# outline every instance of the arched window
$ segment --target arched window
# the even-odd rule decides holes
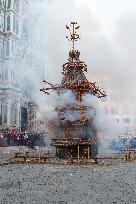
[[[4,0],[0,0],[0,6],[3,7],[4,7]]]
[[[10,15],[8,15],[7,18],[7,31],[10,31]]]
[[[14,0],[14,7],[13,7],[16,12],[19,12],[19,0]]]
[[[9,47],[10,49],[9,44],[9,40],[7,40],[6,43],[6,56],[9,56]]]
[[[3,33],[4,27],[4,13],[3,9],[0,8],[0,29]]]
[[[11,7],[11,0],[8,0],[7,5],[7,9],[10,9]]]
[[[14,15],[13,20],[13,29],[14,33],[18,35],[19,31],[19,22],[18,18]]]

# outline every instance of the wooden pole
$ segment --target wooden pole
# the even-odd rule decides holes
[[[41,160],[40,150],[39,151],[39,165]]]
[[[74,46],[75,40],[74,38],[75,34],[74,36],[75,32],[74,27],[75,24],[73,22],[73,52],[74,50]]]
[[[79,144],[78,146],[78,164],[79,162]]]
[[[131,160],[130,159],[130,147],[128,147],[127,156],[127,161]]]
[[[90,147],[88,145],[88,159],[90,159]]]
[[[125,152],[124,156],[124,160],[127,161],[127,152]]]
[[[32,154],[31,149],[29,153],[30,157],[30,161],[31,163]]]

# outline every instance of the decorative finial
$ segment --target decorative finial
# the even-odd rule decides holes
[[[69,31],[70,33],[70,37],[66,36],[67,39],[72,42],[72,50],[74,53],[75,49],[75,42],[79,39],[80,39],[79,33],[78,35],[76,31],[81,27],[77,25],[77,22],[71,22],[70,26],[66,25],[66,27]]]

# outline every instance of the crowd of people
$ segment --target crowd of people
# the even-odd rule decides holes
[[[135,149],[136,147],[136,137],[117,137],[119,138],[115,138],[110,142],[109,146],[109,149],[118,150],[120,150],[126,147],[127,146],[131,147],[129,148]]]
[[[48,144],[48,140],[47,133],[43,131],[32,132],[22,131],[17,131],[13,129],[12,130],[7,128],[6,130],[0,130],[0,147],[17,146],[27,146],[30,148],[34,148],[37,146],[47,146]],[[124,148],[126,146],[128,146],[132,148],[136,148],[136,137],[116,137],[110,141],[109,146],[108,148],[114,150],[120,150]]]
[[[34,132],[28,132],[24,131],[24,132],[7,129],[8,130],[1,130],[0,133],[0,147],[15,146],[28,146],[29,148],[33,148],[37,146],[46,146],[47,144],[47,136],[45,132],[38,132],[40,131]]]

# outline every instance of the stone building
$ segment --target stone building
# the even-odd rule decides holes
[[[39,82],[37,78],[37,72],[35,72],[35,76],[32,80],[25,78],[27,75],[27,70],[31,67],[32,70],[39,65],[33,61],[33,57],[30,55],[29,46],[25,46],[25,42],[30,39],[26,39],[27,33],[25,29],[24,12],[26,7],[29,6],[29,1],[25,0],[0,0],[0,129],[4,129],[8,127],[11,128],[26,130],[26,129],[30,130],[34,130],[37,128],[36,123],[36,113],[38,109],[37,105],[33,101],[33,95],[35,94],[34,89],[35,89],[34,84]],[[25,62],[27,57],[29,62],[34,62],[31,65]],[[26,70],[26,76],[24,74]]]
[[[21,92],[19,84],[20,84],[20,67],[16,65],[18,65],[20,60],[19,51],[21,44],[21,39],[22,21],[21,14],[22,6],[22,2],[17,0],[0,0],[0,128],[12,127],[19,128],[21,124],[20,125],[20,120],[21,114],[20,116],[21,96]]]

